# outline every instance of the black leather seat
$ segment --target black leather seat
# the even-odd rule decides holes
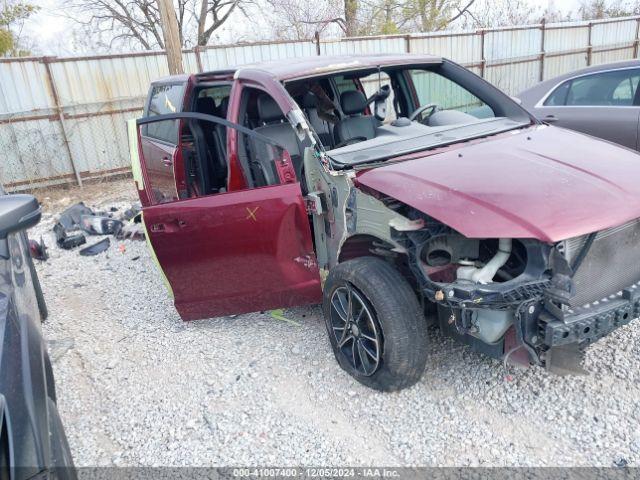
[[[260,126],[256,127],[255,131],[271,139],[286,149],[291,157],[297,178],[301,179],[302,161],[302,148],[294,129],[288,122],[277,103],[268,95],[264,94],[257,98],[257,107]],[[258,181],[259,184],[264,182],[267,186],[279,183],[274,161],[275,159],[271,149],[261,141],[251,137],[251,160],[254,176],[259,175],[263,176],[263,182]]]
[[[365,95],[361,91],[354,90],[343,92],[340,97],[340,101],[343,113],[348,116],[340,120],[334,127],[334,136],[336,145],[346,141],[358,138],[369,140],[376,136],[376,128],[381,124],[375,117],[362,114],[367,106]]]
[[[318,113],[318,100],[315,94],[308,92],[302,99],[302,106],[311,127],[316,133],[321,142],[326,148],[330,148],[333,144],[333,138],[330,125],[327,121],[321,119]]]

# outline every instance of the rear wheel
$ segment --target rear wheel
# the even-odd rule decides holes
[[[330,342],[337,360],[342,368],[364,385],[381,391],[395,391],[411,386],[419,380],[426,364],[427,324],[415,294],[405,279],[388,263],[376,257],[361,257],[340,264],[331,270],[324,287],[323,310]]]

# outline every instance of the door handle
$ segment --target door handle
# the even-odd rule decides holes
[[[151,224],[151,232],[174,232],[187,226],[187,222],[183,220],[176,219],[161,223]]]
[[[161,158],[163,164],[167,167],[172,167],[173,165],[173,161],[170,157],[166,156],[165,156]]]
[[[546,122],[551,123],[555,122],[559,120],[555,115],[548,115],[544,117],[543,121]]]

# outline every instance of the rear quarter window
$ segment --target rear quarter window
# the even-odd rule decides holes
[[[152,87],[149,98],[145,116],[153,117],[154,116],[181,112],[185,88],[185,84],[171,84],[157,85]],[[145,125],[143,131],[143,135],[176,145],[178,142],[179,131],[178,133],[179,123],[177,120],[169,120]]]

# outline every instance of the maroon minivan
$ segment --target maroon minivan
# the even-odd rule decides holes
[[[509,97],[479,77],[447,59],[421,55],[370,55],[295,59],[162,79],[151,84],[143,118],[130,125],[132,160],[149,240],[182,319],[188,320],[322,302],[330,342],[340,366],[362,383],[380,390],[397,390],[417,383],[426,365],[428,324],[437,325],[443,333],[496,358],[544,366],[558,372],[578,372],[585,347],[640,315],[640,155],[585,135],[541,124]]]

